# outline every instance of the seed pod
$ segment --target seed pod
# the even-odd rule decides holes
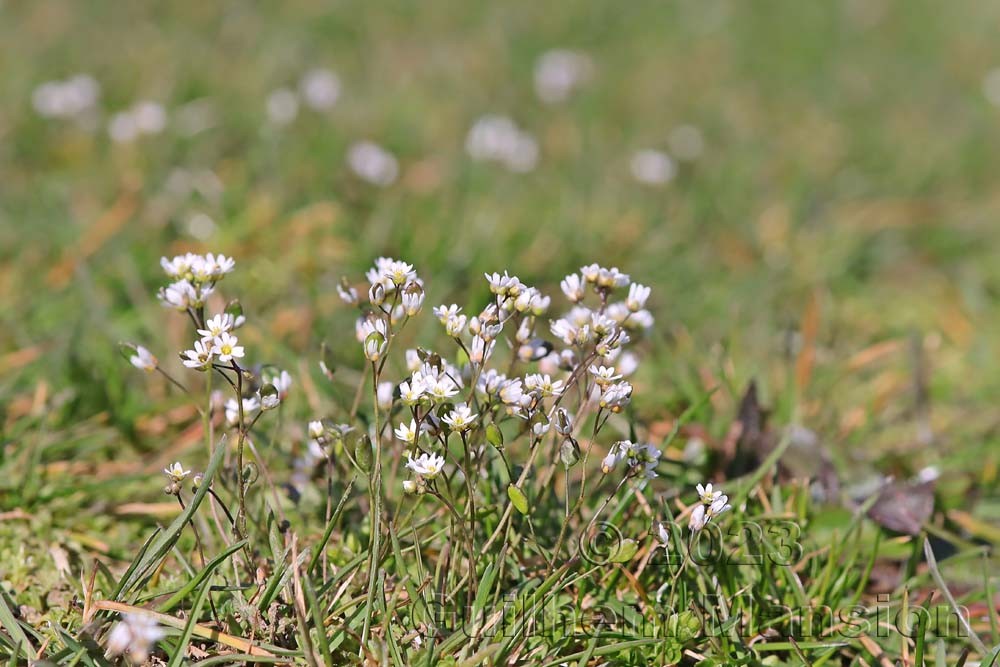
[[[576,440],[571,437],[567,437],[560,446],[560,458],[563,464],[568,468],[573,466],[580,460],[581,454],[579,445]]]
[[[509,498],[516,509],[523,515],[527,515],[529,510],[527,497],[525,495],[518,487],[513,484],[509,484],[507,488],[507,493]]]
[[[372,469],[373,459],[372,443],[370,437],[366,434],[362,434],[357,440],[355,444],[354,453],[355,459],[359,468],[366,474],[370,474]]]
[[[503,450],[504,441],[502,432],[495,423],[489,423],[486,428],[486,440],[498,450]]]

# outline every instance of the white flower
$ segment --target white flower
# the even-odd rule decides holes
[[[432,310],[433,314],[438,318],[442,325],[446,325],[449,320],[457,316],[463,310],[456,304],[452,304],[449,306],[444,305],[433,307]]]
[[[480,336],[474,336],[472,339],[469,352],[470,362],[476,364],[483,364],[491,356],[496,343],[495,339],[488,342]]]
[[[310,437],[317,440],[322,439],[325,435],[325,428],[321,420],[313,420],[308,423],[308,433]]]
[[[604,391],[600,399],[599,404],[601,408],[609,409],[614,412],[619,412],[621,408],[628,404],[632,391],[632,386],[628,381],[624,381],[608,386]]]
[[[450,427],[452,431],[462,432],[468,430],[473,424],[478,415],[472,413],[471,409],[465,403],[461,403],[441,419]]]
[[[701,489],[699,484],[699,492],[701,496],[700,502],[696,505],[692,511],[689,522],[689,528],[693,531],[701,530],[713,518],[731,509],[731,505],[728,502],[728,497],[720,492],[712,492],[709,484],[707,488]],[[711,497],[711,502],[705,502],[707,497]]]
[[[630,311],[635,312],[643,309],[651,291],[649,287],[636,283],[630,284],[628,296],[626,300],[626,305]]]
[[[181,280],[159,290],[158,297],[164,305],[179,310],[185,310],[190,307],[197,305],[199,298],[198,293],[192,284],[186,280]]]
[[[602,460],[601,467],[603,473],[607,474],[611,472],[617,464],[619,459],[613,446],[612,449]]]
[[[100,94],[100,87],[96,80],[89,75],[81,74],[64,81],[50,81],[42,84],[35,89],[32,94],[32,104],[38,114],[48,118],[70,118],[83,116],[89,112],[95,107]]]
[[[135,346],[136,353],[130,357],[130,363],[137,368],[148,372],[152,372],[157,368],[158,362],[157,358],[146,348],[142,346]]]
[[[467,317],[464,315],[456,315],[449,317],[445,324],[445,328],[446,332],[450,337],[457,338],[461,335],[465,328],[467,321]]]
[[[549,396],[558,395],[563,392],[565,383],[561,380],[553,381],[549,375],[537,374],[530,374],[525,377],[524,386],[530,391],[536,391],[542,396]]]
[[[145,663],[155,643],[166,635],[152,616],[144,613],[125,613],[109,634],[107,640],[107,650],[110,655],[115,656],[128,653],[131,660],[136,663]]]
[[[376,392],[376,399],[379,409],[384,411],[388,411],[391,409],[393,402],[393,394],[394,386],[392,382],[380,382],[377,387]]]
[[[536,93],[540,100],[548,105],[563,101],[569,97],[573,91],[588,79],[592,70],[592,63],[587,55],[574,51],[562,49],[557,49],[546,52],[541,56],[536,64],[534,75],[534,85]]]
[[[516,298],[525,288],[524,284],[515,276],[509,276],[506,270],[502,276],[498,273],[484,274],[490,286],[491,292],[500,296],[508,296]]]
[[[517,378],[503,382],[498,394],[501,401],[508,405],[520,406],[524,397],[522,386],[522,380]]]
[[[419,313],[422,308],[423,303],[425,299],[425,291],[421,288],[407,288],[402,291],[401,304],[405,311],[407,316],[413,317]]]
[[[176,462],[163,470],[164,474],[173,482],[178,483],[182,482],[190,473],[190,470],[185,470],[180,462]]]
[[[408,382],[404,382],[399,385],[400,397],[404,405],[411,406],[419,403],[425,392],[425,386],[422,380],[415,378]]]
[[[274,369],[274,370],[262,372],[262,381],[266,384],[272,384],[278,392],[279,398],[284,400],[287,396],[293,383],[291,375],[287,371]]]
[[[363,343],[363,348],[366,359],[373,362],[378,361],[386,351],[388,344],[387,333],[388,329],[385,320],[371,317],[360,320],[360,327],[359,336]]]
[[[450,377],[444,376],[435,380],[427,379],[425,383],[425,393],[436,403],[441,403],[456,395],[459,391],[454,382]]]
[[[596,384],[603,388],[621,379],[622,375],[616,373],[614,367],[591,365],[588,369],[589,373],[594,376]]]
[[[244,347],[238,344],[238,338],[230,333],[225,332],[213,339],[213,353],[218,356],[220,362],[228,362],[235,358],[242,358],[244,355]]]
[[[394,431],[397,438],[402,441],[410,444],[414,444],[419,434],[419,430],[415,420],[411,419],[410,424],[408,425],[402,422],[399,425]]]
[[[495,162],[503,165],[510,171],[524,173],[532,170],[537,163],[539,151],[537,141],[529,134],[519,129],[515,123],[507,117],[495,115],[487,115],[477,120],[467,134],[465,145],[467,153],[475,160]]]
[[[256,397],[259,402],[261,409],[265,411],[271,410],[277,408],[281,402],[281,397],[276,393],[263,393],[259,390]]]
[[[206,272],[211,279],[218,280],[234,270],[235,266],[235,261],[232,257],[227,257],[221,254],[215,255],[208,253],[205,257],[205,266]],[[233,325],[237,327],[241,325],[238,321]]]
[[[669,548],[671,537],[666,525],[662,522],[657,521],[655,524],[657,536],[661,544],[665,549]]]
[[[421,477],[432,478],[439,474],[443,468],[445,461],[444,456],[434,455],[423,453],[416,460],[409,456],[405,466]]]
[[[387,187],[396,181],[399,171],[399,165],[397,159],[390,153],[375,143],[368,141],[363,141],[354,144],[349,148],[347,159],[350,168],[361,179],[373,185],[380,187]]]
[[[216,315],[205,322],[205,329],[198,329],[197,332],[202,336],[206,338],[215,338],[219,337],[224,333],[232,331],[235,327],[236,321],[233,315],[226,313]]]
[[[723,495],[722,491],[714,490],[712,482],[705,485],[699,484],[696,485],[696,489],[699,495],[701,502],[707,505],[710,505]]]
[[[342,300],[349,305],[357,305],[359,298],[357,290],[353,287],[345,283],[341,283],[336,286],[338,294]]]
[[[228,424],[235,425],[239,423],[239,403],[234,399],[228,399],[225,405],[225,415]],[[260,408],[260,400],[255,396],[242,399],[242,403],[244,412],[244,418],[248,420],[249,416]]]
[[[649,186],[661,186],[673,180],[677,171],[675,163],[671,157],[664,152],[653,149],[644,149],[634,152],[630,162],[630,168],[633,178],[640,183]]]
[[[192,369],[205,370],[209,367],[214,354],[214,348],[210,340],[207,342],[199,340],[194,342],[194,349],[187,350],[182,353],[182,361],[185,366]]]
[[[573,345],[576,341],[580,331],[565,318],[561,318],[550,322],[550,329],[553,335],[560,339],[567,345]]]
[[[405,480],[402,482],[402,486],[405,493],[415,493],[417,489],[417,483],[413,480]]]
[[[491,368],[481,373],[477,381],[476,392],[485,397],[496,394],[502,387],[506,381],[506,376],[496,370]]]
[[[340,97],[341,89],[341,83],[336,74],[326,69],[317,68],[308,71],[302,78],[300,84],[300,92],[306,105],[317,111],[326,111],[332,108]]]

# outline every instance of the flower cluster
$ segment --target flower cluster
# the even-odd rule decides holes
[[[720,490],[714,490],[712,483],[704,485],[699,484],[696,486],[699,496],[699,502],[692,510],[689,521],[689,528],[693,531],[701,530],[715,517],[731,509],[728,497]]]
[[[630,472],[635,471],[640,473],[646,478],[654,478],[658,476],[655,470],[658,464],[661,454],[660,450],[651,444],[636,444],[626,439],[613,444],[608,454],[601,462],[602,472],[609,474],[619,462],[625,462]]]

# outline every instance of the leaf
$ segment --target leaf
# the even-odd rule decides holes
[[[628,538],[620,543],[615,551],[610,557],[609,562],[614,563],[624,563],[629,561],[634,557],[638,550],[638,544],[634,539]]]
[[[525,495],[518,487],[513,484],[509,484],[507,490],[507,495],[516,509],[523,515],[527,515],[529,510],[527,497]]]

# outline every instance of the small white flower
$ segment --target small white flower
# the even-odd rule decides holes
[[[180,483],[192,472],[189,470],[185,470],[180,462],[176,462],[163,470],[164,474],[173,482]]]
[[[411,419],[409,426],[402,421],[394,431],[395,434],[398,439],[411,445],[415,443],[418,435],[419,435],[419,430],[415,420]]]
[[[125,613],[109,634],[107,640],[107,648],[109,655],[116,656],[128,653],[130,658],[133,662],[141,664],[146,662],[153,647],[165,634],[152,616],[142,613]]]
[[[527,288],[516,276],[510,276],[506,270],[502,276],[498,273],[484,274],[490,286],[491,292],[500,296],[516,298]]]
[[[129,359],[132,365],[139,369],[149,372],[153,372],[157,368],[158,362],[157,358],[146,348],[142,346],[135,346],[136,354],[132,355]]]
[[[399,166],[397,158],[380,146],[370,141],[363,141],[354,144],[349,148],[347,159],[350,168],[361,179],[373,185],[380,187],[387,187],[395,182],[399,173]]]
[[[293,383],[292,377],[288,371],[282,370],[280,371],[273,369],[274,370],[262,372],[262,381],[266,384],[271,384],[277,389],[280,400],[284,400],[287,396]]]
[[[604,390],[599,402],[600,407],[610,410],[613,412],[619,412],[629,402],[633,388],[631,384],[627,381],[623,381],[609,386]]]
[[[326,69],[317,68],[306,72],[300,83],[300,92],[306,105],[317,111],[326,111],[332,108],[339,99],[341,91],[341,82],[335,73]]]
[[[696,485],[696,489],[699,495],[701,502],[707,505],[711,505],[716,500],[723,495],[721,491],[715,490],[714,491],[712,482],[705,485],[699,484]]]
[[[380,410],[388,411],[392,408],[394,386],[392,382],[382,382],[378,384],[376,395],[378,406]]]
[[[553,381],[549,375],[537,374],[530,374],[525,377],[524,386],[530,391],[536,391],[542,396],[550,396],[559,395],[563,392],[565,383],[561,380]]]
[[[467,153],[475,160],[499,163],[512,172],[524,173],[532,170],[537,164],[539,152],[538,144],[532,135],[519,129],[515,123],[507,117],[495,115],[487,115],[477,120],[467,134],[465,145]]]
[[[199,300],[199,296],[198,292],[191,283],[186,280],[181,280],[159,290],[158,297],[165,306],[174,308],[178,310],[185,310],[190,307],[195,306]]]
[[[440,403],[445,401],[458,394],[458,389],[453,380],[449,377],[444,376],[435,380],[428,380],[425,386],[425,393],[436,403]]]
[[[425,293],[422,288],[412,289],[408,288],[403,290],[401,300],[401,304],[405,311],[407,316],[413,317],[419,313],[422,308],[423,303],[425,299]]]
[[[346,283],[340,283],[336,287],[339,296],[347,305],[357,305],[359,300],[358,290]]]
[[[657,521],[655,525],[657,536],[661,544],[665,549],[669,547],[671,541],[671,537],[666,525],[662,522]]]
[[[225,415],[228,424],[235,425],[239,423],[239,403],[234,399],[228,399],[225,405]],[[255,396],[242,399],[242,403],[244,412],[244,418],[248,421],[251,414],[260,409],[260,400]]]
[[[308,431],[309,437],[317,440],[322,439],[325,435],[325,428],[321,420],[313,420],[308,423]]]
[[[442,325],[446,325],[449,320],[457,316],[462,310],[457,304],[452,304],[449,306],[444,305],[433,307],[432,310],[433,314],[438,318]]]
[[[401,383],[399,387],[401,401],[404,405],[411,406],[418,404],[425,393],[425,386],[422,380],[418,379],[411,379],[411,381]]]
[[[651,291],[649,287],[637,283],[633,283],[629,288],[629,292],[626,301],[626,305],[630,311],[635,312],[643,309]]]
[[[614,447],[602,460],[601,467],[603,474],[609,474],[617,464],[619,460]]]
[[[471,409],[465,403],[461,403],[441,419],[449,425],[452,431],[461,432],[468,430],[474,423],[478,415],[472,413]]]
[[[692,511],[689,521],[689,528],[693,531],[701,530],[713,518],[731,509],[727,496],[719,491],[712,490],[711,484],[704,486],[697,485],[700,497],[699,502]]]
[[[589,57],[584,54],[575,51],[562,49],[557,49],[546,52],[541,56],[536,64],[534,75],[534,85],[536,93],[540,100],[548,105],[566,100],[577,88],[589,78],[592,70],[592,64]]]
[[[653,149],[644,149],[634,152],[630,162],[630,170],[635,180],[644,185],[656,187],[665,185],[675,178],[677,170],[676,165],[672,158],[664,152]]]
[[[360,328],[359,335],[363,344],[363,348],[366,359],[373,362],[378,361],[386,351],[388,344],[387,333],[388,329],[385,320],[371,317],[360,320]]]
[[[225,332],[213,339],[213,353],[218,356],[220,362],[227,362],[237,358],[242,358],[244,355],[244,347],[238,344],[238,338],[230,333]]]
[[[456,315],[449,317],[445,324],[446,333],[453,338],[458,338],[462,333],[466,327],[467,319],[466,315]]]
[[[412,480],[405,480],[402,482],[402,486],[405,493],[415,493],[417,489],[417,485],[416,481]]]
[[[202,336],[206,338],[216,338],[235,329],[236,320],[233,315],[226,313],[216,315],[205,322],[205,329],[198,329],[197,332]]]
[[[601,366],[591,365],[588,369],[589,373],[594,376],[595,381],[597,385],[603,388],[621,379],[623,375],[617,373],[615,367]]]
[[[481,365],[490,357],[496,344],[495,340],[488,342],[480,336],[474,336],[472,339],[469,352],[470,362]]]
[[[262,410],[267,411],[277,408],[281,402],[281,397],[276,393],[272,394],[268,393],[266,394],[258,392],[256,396]]]
[[[443,468],[445,461],[444,456],[423,453],[416,460],[409,456],[406,466],[416,474],[429,479],[433,478],[440,473]]]
[[[520,406],[524,397],[522,385],[522,380],[517,378],[503,382],[498,394],[501,401],[507,405]]]
[[[192,369],[205,370],[210,366],[214,353],[214,348],[211,342],[207,342],[199,340],[194,342],[194,349],[187,350],[182,353],[182,361],[185,366]]]

